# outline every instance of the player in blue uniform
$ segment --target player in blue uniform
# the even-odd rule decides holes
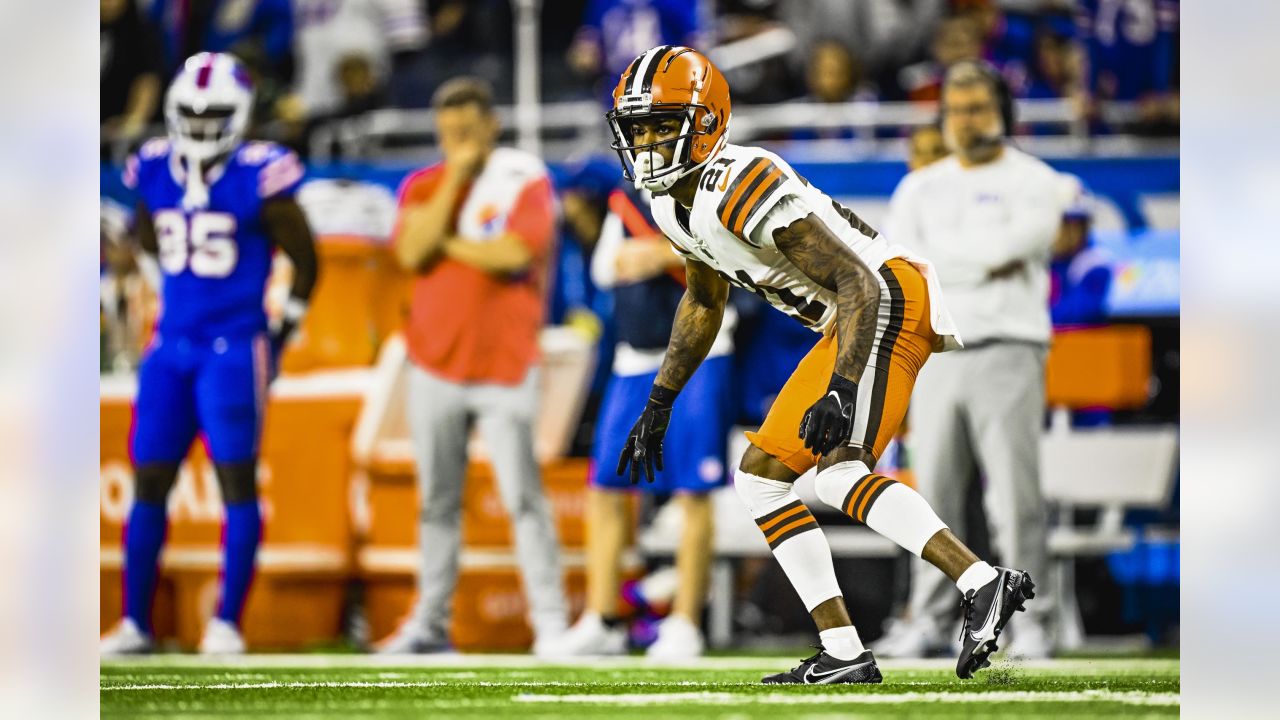
[[[152,646],[151,605],[157,578],[157,562],[167,526],[166,499],[194,439],[201,433],[215,468],[225,507],[223,587],[220,602],[201,643],[201,652],[236,653],[245,651],[238,625],[252,575],[262,527],[256,488],[256,467],[267,389],[286,339],[302,319],[317,276],[318,265],[311,232],[293,195],[303,176],[303,167],[293,152],[271,143],[243,141],[253,100],[253,87],[242,65],[228,54],[200,53],[187,61],[167,91],[165,112],[169,138],[149,140],[127,163],[123,180],[137,195],[136,234],[142,249],[156,256],[162,273],[161,312],[155,335],[140,365],[131,448],[136,478],[135,498],[124,530],[124,619],[102,642],[102,654],[145,652]],[[294,281],[281,320],[269,327],[263,296],[276,246],[294,263]]]

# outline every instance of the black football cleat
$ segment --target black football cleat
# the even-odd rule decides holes
[[[997,577],[979,589],[969,591],[962,600],[963,620],[960,639],[962,644],[956,670],[958,677],[962,679],[972,678],[974,672],[990,665],[989,656],[998,649],[997,640],[1015,611],[1025,611],[1025,601],[1034,597],[1034,584],[1026,572],[997,567]]]
[[[882,677],[871,650],[866,650],[853,660],[840,660],[828,654],[819,646],[814,646],[819,648],[818,653],[802,661],[800,665],[788,672],[768,676],[762,679],[762,684],[870,684],[882,682]]]

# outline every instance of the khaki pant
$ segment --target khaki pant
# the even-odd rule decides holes
[[[1039,479],[1039,456],[1045,404],[1045,348],[1027,343],[1008,342],[941,354],[931,359],[919,376],[912,400],[908,449],[919,492],[963,542],[968,534],[965,525],[965,495],[971,483],[970,468],[979,467],[985,480],[984,503],[993,545],[1002,565],[1028,571],[1037,584],[1037,593],[1049,586],[1046,540],[1048,518]],[[940,629],[947,627],[958,606],[955,585],[933,567],[918,559],[913,561],[909,606],[911,618],[933,620]],[[1052,605],[1047,598],[1039,598],[1027,608],[1042,621]]]
[[[476,424],[489,450],[502,502],[512,521],[516,554],[535,632],[563,630],[568,612],[564,591],[555,526],[548,501],[543,493],[539,466],[535,458],[533,425],[538,403],[538,371],[534,367],[519,386],[458,384],[438,377],[411,364],[407,413],[414,448],[421,502],[419,541],[422,556],[414,618],[432,633],[447,637],[452,599],[458,573],[462,493],[467,461],[466,448],[472,422]]]

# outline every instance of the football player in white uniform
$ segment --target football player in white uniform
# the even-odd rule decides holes
[[[818,627],[822,649],[791,671],[763,678],[765,683],[868,683],[882,680],[873,655],[863,645],[846,609],[824,534],[792,486],[799,475],[817,466],[815,489],[820,499],[935,565],[957,583],[964,607],[963,644],[956,672],[963,679],[987,664],[1004,625],[1034,592],[1025,572],[990,566],[961,543],[913,489],[872,471],[877,459],[904,417],[914,380],[930,353],[961,346],[930,265],[891,243],[855,215],[803,179],[780,157],[760,149],[729,144],[730,96],[724,76],[701,54],[686,47],[660,46],[641,54],[624,72],[614,92],[614,106],[607,116],[626,177],[653,194],[653,216],[686,263],[687,290],[677,312],[668,349],[647,405],[625,444],[617,472],[629,471],[634,482],[662,467],[662,445],[673,401],[710,349],[721,321],[730,284],[747,289],[818,333],[820,338],[780,392],[760,431],[747,433],[751,444],[736,473],[734,485]]]

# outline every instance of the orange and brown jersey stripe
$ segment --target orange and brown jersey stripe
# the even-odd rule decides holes
[[[801,500],[796,500],[755,520],[771,549],[778,547],[782,542],[803,532],[819,528],[818,524],[808,509]]]
[[[879,474],[869,474],[857,481],[846,496],[842,504],[841,508],[845,514],[857,521],[865,524],[867,514],[880,495],[897,481]]]
[[[745,241],[750,242],[746,237],[744,232],[750,220],[766,205],[766,201],[786,180],[785,174],[766,158],[757,158],[748,164],[734,179],[726,190],[718,206],[718,214],[723,226]]]

